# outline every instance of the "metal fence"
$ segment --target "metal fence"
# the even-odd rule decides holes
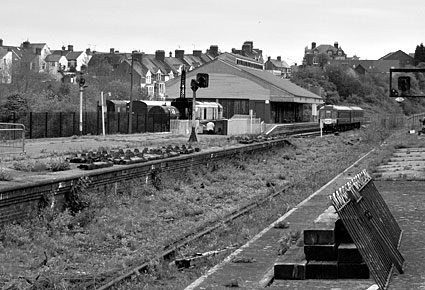
[[[25,153],[25,126],[22,124],[4,123],[0,123],[0,154],[20,154]]]
[[[406,118],[408,126],[410,130],[420,130],[422,126],[422,124],[423,123],[419,122],[425,118],[425,113],[418,113],[420,114],[415,114],[410,116]]]
[[[342,221],[367,265],[375,281],[382,290],[387,289],[392,275],[393,267],[397,269],[399,273],[403,273],[403,268],[404,260],[398,249],[401,241],[402,232],[383,199],[374,185],[372,179],[368,173],[364,170],[341,188],[334,193],[330,197],[332,203]]]
[[[26,139],[44,138],[67,137],[75,135],[101,135],[103,131],[102,122],[102,112],[83,112],[83,129],[80,133],[79,121],[79,112],[49,112],[43,113],[35,112],[31,112],[24,114],[12,114],[8,116],[1,116],[2,121],[10,124],[15,123],[19,123],[24,125]],[[132,133],[159,132],[170,132],[170,116],[164,116],[164,114],[152,115],[148,118],[148,114],[133,114],[132,119]],[[127,134],[129,127],[129,113],[113,112],[107,112],[104,116],[104,122],[105,134]]]

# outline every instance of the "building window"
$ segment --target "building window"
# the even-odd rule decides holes
[[[146,78],[146,82],[147,84],[151,84],[151,75],[147,75]]]

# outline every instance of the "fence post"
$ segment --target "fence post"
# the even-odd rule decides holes
[[[62,137],[62,112],[59,112],[59,137]]]
[[[29,115],[29,138],[32,139],[32,114],[34,113],[30,112]]]
[[[72,128],[73,128],[72,131],[72,135],[75,135],[75,114],[77,113],[73,112],[72,119],[72,125],[73,123]]]
[[[97,130],[97,135],[100,135],[99,128],[99,109],[96,111],[97,113],[96,117],[97,121],[97,125],[96,132]]]
[[[45,115],[45,138],[49,137],[47,136],[48,132],[48,112],[46,112]]]
[[[118,111],[117,125],[117,133],[120,133],[120,117],[121,113],[119,112]]]

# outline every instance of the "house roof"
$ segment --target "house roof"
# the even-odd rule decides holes
[[[7,54],[9,51],[7,49],[0,47],[0,58],[2,58],[7,55]]]
[[[155,54],[145,54],[142,60],[143,65],[148,69],[154,74],[158,72],[159,69],[163,74],[168,74],[171,70],[171,68],[163,62],[158,60],[155,58]]]
[[[398,50],[394,52],[391,52],[380,58],[379,60],[385,60],[395,55],[399,54],[404,55],[410,57],[412,56],[406,53],[401,50]]]
[[[243,67],[241,69],[244,71],[273,86],[280,90],[284,91],[294,96],[299,97],[318,99],[322,99],[321,97],[293,83],[289,80],[280,78],[280,77],[274,75],[269,72],[262,70],[255,69],[251,68]]]
[[[55,54],[51,54],[47,56],[45,60],[48,62],[58,62],[62,56],[62,55]]]
[[[283,60],[280,61],[276,59],[270,59],[270,61],[275,67],[282,68],[290,68],[290,66]]]
[[[188,73],[191,75],[194,74],[196,75],[197,71],[208,72],[208,67],[212,66],[216,72],[216,64],[219,63],[224,64],[230,68],[226,70],[226,74],[231,74],[232,69],[239,77],[241,73],[245,75],[247,79],[250,79],[264,87],[269,88],[271,92],[270,101],[285,102],[317,103],[322,101],[321,96],[315,94],[287,80],[274,75],[269,72],[264,70],[241,66],[236,63],[235,59],[243,56],[228,53],[224,53],[212,61]],[[181,81],[178,77],[165,82],[167,86],[173,86]],[[251,59],[250,60],[255,62],[255,60]]]
[[[261,66],[263,66],[263,63],[260,61],[256,61],[256,60],[249,57],[248,57],[233,53],[229,53],[227,52],[219,55],[217,58],[222,60],[230,62],[236,64],[238,59],[241,60],[247,61],[248,62],[257,64]]]
[[[346,65],[353,69],[355,69],[359,66],[363,67],[367,72],[378,73],[388,73],[391,68],[399,67],[399,60],[368,60],[348,59],[346,60],[330,60],[329,63],[331,64],[342,65]]]
[[[170,67],[172,71],[176,73],[178,72],[180,67],[183,66],[187,66],[187,63],[178,58],[172,57],[166,57],[164,61]]]
[[[80,57],[83,52],[81,51],[72,51],[66,54],[67,61],[68,60],[75,60],[79,57]]]

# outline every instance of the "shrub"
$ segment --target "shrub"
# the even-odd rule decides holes
[[[13,178],[9,170],[5,168],[1,167],[0,168],[0,181],[8,181],[13,180]]]
[[[69,162],[62,157],[58,157],[60,158],[53,158],[48,162],[50,170],[54,172],[59,171],[63,171],[68,170],[70,169],[70,165]]]
[[[31,160],[22,160],[20,161],[14,162],[13,165],[14,169],[21,171],[30,172],[37,172],[44,171],[48,169],[48,165],[45,163],[41,161],[35,160],[37,161]]]

